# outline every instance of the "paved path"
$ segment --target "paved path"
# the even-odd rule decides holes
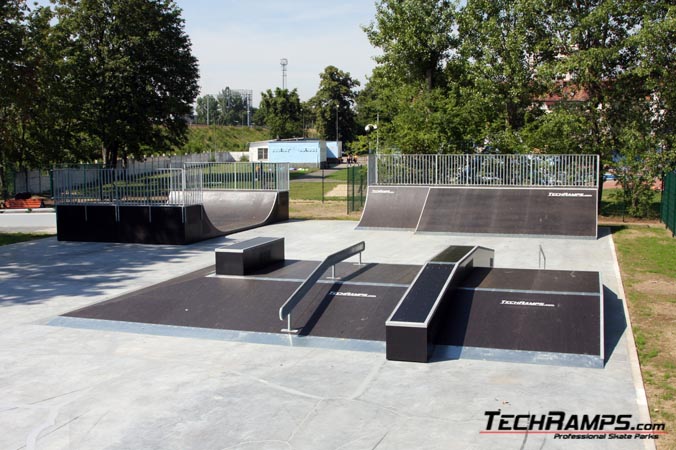
[[[18,232],[29,233],[43,233],[56,234],[56,215],[53,208],[47,208],[41,210],[29,212],[22,210],[4,210],[0,215],[0,233],[14,233]]]
[[[317,449],[626,449],[651,448],[652,442],[605,440],[591,442],[555,439],[551,434],[509,435],[480,434],[487,426],[486,410],[507,414],[547,414],[550,410],[573,414],[631,414],[633,422],[649,421],[629,325],[625,322],[623,294],[611,238],[606,229],[598,240],[544,239],[415,235],[408,232],[354,231],[355,221],[291,221],[184,247],[58,242],[54,237],[0,248],[0,449],[127,449],[132,450]],[[213,264],[215,247],[253,236],[285,236],[288,259],[318,259],[352,243],[365,239],[364,262],[421,263],[450,244],[477,244],[495,248],[497,267],[538,268],[539,245],[545,250],[548,269],[593,270],[601,272],[606,291],[610,356],[604,369],[591,369],[465,360],[438,361],[430,364],[391,362],[379,353],[303,348],[51,326],[46,324],[58,315]]]

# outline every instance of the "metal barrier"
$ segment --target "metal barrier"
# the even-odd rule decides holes
[[[670,229],[673,237],[676,232],[676,172],[673,172],[665,176],[661,202],[661,219],[668,229]]]
[[[201,204],[203,199],[203,190],[260,190],[281,192],[289,190],[289,163],[236,163],[186,163],[184,168],[149,169],[144,167],[139,169],[114,169],[86,166],[53,170],[53,195],[56,204],[109,204],[135,206],[164,205],[181,206]]]
[[[320,278],[323,273],[331,267],[332,269],[332,279],[335,279],[335,264],[359,253],[359,263],[361,266],[361,254],[365,248],[365,242],[362,241],[358,243],[327,256],[279,309],[279,316],[280,320],[287,319],[287,328],[280,331],[290,333],[294,333],[298,331],[291,328],[291,314],[293,310]]]
[[[248,190],[289,191],[289,163],[251,162],[226,162],[224,163],[186,163],[184,167],[191,170],[198,169],[202,172],[204,189],[233,190]]]
[[[182,169],[157,169],[151,172],[144,171],[140,173],[126,169],[107,169],[85,167],[77,169],[53,169],[53,197],[57,205],[84,204],[104,204],[134,206],[168,205],[177,206],[202,204],[202,177],[199,171],[189,171]]]
[[[532,187],[538,186],[583,187],[598,187],[599,177],[599,155],[582,154],[548,155],[524,154],[507,154],[503,155],[485,154],[379,154],[369,156],[369,185],[376,185],[502,186]]]
[[[366,167],[361,165],[354,165],[347,168],[347,214],[362,210],[365,202],[367,188],[366,181],[367,176],[366,171]]]

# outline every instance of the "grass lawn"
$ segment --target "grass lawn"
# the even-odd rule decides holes
[[[316,182],[296,181],[290,182],[290,193],[289,195],[291,200],[315,200],[322,201],[322,188],[324,191],[324,198],[330,198],[326,195],[332,190],[340,184],[345,184],[337,182],[325,180],[323,184],[321,181]],[[332,200],[336,200],[341,199],[341,197],[331,197]],[[346,200],[343,196],[341,200]]]
[[[22,242],[54,236],[53,234],[46,234],[24,233],[0,233],[0,246]]]
[[[653,227],[637,226],[613,227],[613,237],[616,247],[629,309],[651,415],[652,422],[665,422],[668,433],[656,442],[659,449],[669,449],[676,448],[676,369],[676,239],[671,237],[671,233],[662,226]]]

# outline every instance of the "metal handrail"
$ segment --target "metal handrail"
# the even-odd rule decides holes
[[[327,256],[307,278],[296,290],[279,309],[279,316],[280,320],[287,319],[287,328],[281,331],[291,333],[298,331],[291,328],[291,312],[321,277],[321,276],[330,266],[332,269],[332,278],[335,278],[335,264],[359,253],[359,264],[361,264],[361,254],[365,248],[365,242],[363,241]]]

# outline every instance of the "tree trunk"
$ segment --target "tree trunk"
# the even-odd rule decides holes
[[[105,148],[106,157],[105,162],[105,166],[108,168],[117,168],[117,162],[119,147],[119,143],[114,141],[107,144],[104,144]]]

